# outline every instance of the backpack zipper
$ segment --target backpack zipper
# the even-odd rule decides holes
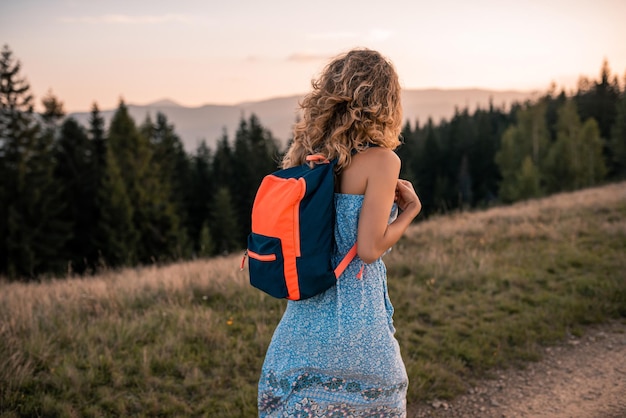
[[[266,262],[271,262],[276,260],[277,258],[276,254],[269,254],[261,255],[263,254],[258,254],[248,249],[244,252],[241,262],[240,266],[240,270],[243,270],[245,265],[246,258],[251,258],[259,261]]]
[[[260,261],[268,262],[275,261],[277,258],[276,254],[258,254],[248,249],[247,251],[247,255],[251,258]]]
[[[245,251],[242,258],[240,266],[240,271],[242,271],[243,270],[245,265],[245,261],[248,255],[248,250],[245,250]]]

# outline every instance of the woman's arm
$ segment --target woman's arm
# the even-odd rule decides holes
[[[399,158],[393,151],[382,148],[369,150],[361,156],[361,168],[366,168],[367,176],[363,205],[361,211],[358,228],[357,247],[359,257],[366,263],[371,263],[380,257],[385,251],[396,243],[421,209],[421,204],[410,182],[398,179],[401,163]],[[395,199],[401,211],[394,222],[388,225],[388,219]]]

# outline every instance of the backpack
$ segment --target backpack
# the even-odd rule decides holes
[[[333,267],[331,259],[335,243],[334,238],[335,209],[334,204],[334,170],[337,160],[328,161],[323,155],[310,155],[306,160],[313,163],[312,167],[307,163],[294,167],[279,170],[264,177],[253,202],[251,231],[248,236],[247,249],[241,264],[242,270],[247,256],[251,285],[274,297],[292,300],[303,300],[314,296],[332,287],[356,254],[356,242],[338,266]]]

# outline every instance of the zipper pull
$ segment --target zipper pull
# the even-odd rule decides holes
[[[365,263],[362,263],[361,266],[360,270],[356,276],[356,278],[360,280],[362,279],[365,266]]]
[[[240,271],[242,271],[244,269],[245,261],[248,255],[248,250],[246,249],[243,255],[240,266]]]

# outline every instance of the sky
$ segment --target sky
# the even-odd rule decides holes
[[[133,104],[147,104],[167,97],[187,107],[208,104],[233,104],[305,93],[310,90],[310,84],[332,57],[355,47],[365,47],[378,50],[395,64],[403,88],[484,88],[500,90],[547,90],[552,83],[571,92],[580,75],[597,78],[604,59],[623,83],[626,68],[626,0],[387,0],[381,1],[357,0],[221,0],[150,0],[0,0],[0,43],[8,46],[19,61],[38,103],[49,91],[56,95],[68,112],[89,110],[95,101],[102,110],[116,107],[120,99]]]

